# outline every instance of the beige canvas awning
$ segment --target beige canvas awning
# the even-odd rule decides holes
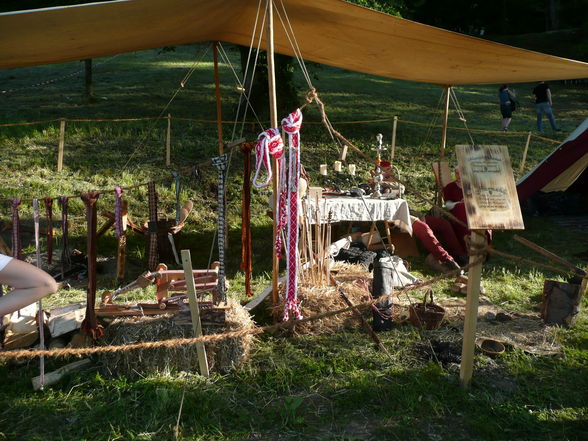
[[[508,83],[588,77],[588,64],[507,46],[394,17],[339,0],[283,0],[287,13],[303,56],[307,60],[360,72],[392,78],[447,85]],[[266,1],[251,0],[125,0],[92,4],[17,12],[0,14],[0,69],[63,62],[159,47],[216,40],[249,46],[258,6]],[[282,13],[275,16],[275,51],[292,56],[293,51],[281,24]],[[276,7],[280,12],[282,0],[277,0]]]

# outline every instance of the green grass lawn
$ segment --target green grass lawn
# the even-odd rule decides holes
[[[29,378],[38,375],[38,361],[17,365],[0,363],[0,440],[174,440],[307,440],[588,440],[588,321],[583,311],[573,329],[558,331],[553,338],[564,347],[562,357],[535,356],[513,347],[496,360],[478,354],[472,390],[462,391],[455,372],[426,358],[417,349],[439,335],[402,325],[380,335],[392,357],[379,352],[360,330],[324,336],[302,337],[262,336],[255,344],[251,360],[243,366],[207,379],[192,374],[148,375],[138,380],[106,377],[93,370],[75,374],[46,391],[33,393]],[[143,121],[66,123],[64,172],[56,173],[59,122],[20,126],[0,126],[0,198],[72,195],[95,189],[107,190],[170,176],[170,180],[158,186],[161,210],[175,216],[175,194],[170,172],[178,169],[187,170],[217,154],[216,124],[174,120],[172,124],[172,167],[164,167],[166,119]],[[96,103],[86,103],[83,97],[83,75],[69,75],[83,68],[80,62],[0,71],[0,120],[0,124],[69,119],[155,118],[168,113],[179,118],[214,120],[216,116],[211,56],[204,45],[188,45],[171,52],[146,51],[95,60],[94,83]],[[311,65],[314,83],[334,126],[369,155],[379,132],[390,144],[393,116],[399,116],[395,162],[404,181],[432,199],[434,187],[430,164],[438,158],[441,130],[429,125],[441,123],[440,102],[442,90],[439,86],[397,81]],[[533,84],[515,84],[521,105],[514,115],[510,133],[501,133],[496,86],[455,87],[455,91],[469,128],[487,132],[471,134],[477,144],[507,144],[517,176],[528,131],[534,131],[535,118],[530,96]],[[483,282],[488,298],[508,311],[536,312],[545,278],[563,280],[562,275],[494,256],[484,267]],[[191,248],[194,267],[206,267],[216,226],[216,170],[202,167],[199,179],[185,174],[180,198],[196,202],[182,236],[182,248]],[[244,276],[239,270],[242,156],[236,152],[232,159],[227,197],[230,248],[226,260],[231,296],[243,300]],[[588,235],[560,228],[546,218],[525,219],[526,231],[518,233],[584,268]],[[267,192],[253,191],[254,290],[258,294],[269,282],[271,270],[271,221],[265,216]],[[587,117],[588,92],[585,87],[553,83],[554,112],[564,132],[559,136],[547,131],[546,138],[561,140]],[[337,146],[322,127],[308,124],[302,129],[302,162],[316,183],[320,163],[332,164],[338,157]],[[223,120],[232,121],[239,97],[229,65],[221,64]],[[70,201],[71,246],[85,250],[85,225],[82,202],[76,197]],[[143,239],[130,232],[128,245],[129,275],[131,281],[147,266]],[[469,137],[452,104],[446,156],[454,164],[454,145],[469,143]],[[549,263],[512,240],[513,232],[496,232],[494,246],[499,250]],[[125,192],[134,221],[143,222],[148,216],[146,187]],[[558,144],[532,137],[525,170],[529,170]],[[48,307],[85,300],[85,288],[81,283],[44,301]],[[110,232],[99,239],[99,255],[114,260],[116,240]],[[411,259],[413,273],[426,278],[435,275],[423,265],[424,256]],[[99,275],[98,292],[120,286],[112,274]],[[357,164],[360,176],[366,178],[370,166],[351,150],[347,162]],[[99,210],[113,210],[113,193],[100,196]],[[21,220],[32,226],[30,201],[21,205]],[[259,125],[246,126],[243,135],[253,141],[261,129]],[[305,111],[305,121],[319,121],[319,112],[312,106]],[[0,220],[10,221],[10,203],[0,204]],[[429,208],[409,190],[407,197],[411,206]],[[438,297],[454,296],[445,282],[436,289]],[[225,141],[232,139],[233,125],[224,124]],[[227,48],[235,67],[239,58],[238,50]],[[26,252],[34,252],[30,235],[25,234]],[[387,119],[386,121],[344,125],[349,121]],[[48,371],[64,363],[48,359]],[[182,397],[183,406],[177,435],[175,429]],[[132,299],[152,297],[152,293],[134,293]],[[299,77],[301,105],[306,88]],[[255,320],[262,324],[267,314],[261,310]],[[189,70],[195,69],[182,88],[180,84]],[[241,136],[241,126],[235,128],[235,137]],[[10,243],[6,230],[1,236]]]

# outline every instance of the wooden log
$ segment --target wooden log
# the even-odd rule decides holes
[[[62,379],[67,375],[73,372],[81,369],[91,364],[91,359],[83,359],[78,361],[68,364],[54,371],[45,374],[43,384],[41,381],[41,377],[39,376],[32,378],[32,382],[33,388],[36,391],[41,389],[45,386],[49,386],[54,384],[58,382]]]
[[[541,316],[546,324],[553,324],[568,327],[572,327],[578,316],[583,292],[581,284],[574,284],[550,280],[545,280],[541,308]]]
[[[181,253],[183,267],[187,284],[187,291],[192,320],[192,324],[195,337],[200,337],[202,334],[202,327],[200,319],[200,313],[198,305],[198,301],[196,297],[192,269],[191,255],[189,250],[182,250]],[[197,342],[196,346],[198,357],[201,376],[209,377],[209,370],[205,347],[203,342]]]

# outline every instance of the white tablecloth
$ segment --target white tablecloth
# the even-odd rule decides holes
[[[412,224],[410,220],[408,203],[401,198],[390,200],[339,196],[335,197],[325,196],[319,202],[321,224],[328,222],[329,214],[332,223],[344,221],[388,221],[396,225],[405,232],[412,234]],[[311,223],[316,223],[316,201],[308,200],[306,202]]]

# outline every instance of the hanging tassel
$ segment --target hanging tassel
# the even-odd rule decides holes
[[[120,186],[116,186],[115,189],[115,229],[116,237],[120,238],[125,235],[125,231],[123,227],[122,220],[123,205],[122,198],[123,191]]]
[[[149,211],[148,234],[149,244],[148,265],[149,271],[155,271],[158,264],[159,257],[158,254],[158,225],[157,210],[158,198],[154,182],[150,182],[148,185],[148,197]]]
[[[13,198],[12,201],[12,257],[17,259],[21,259],[21,252],[20,229],[20,221],[19,217],[18,208],[21,202],[21,198]]]
[[[288,133],[289,141],[288,181],[286,186],[288,198],[287,207],[287,272],[286,297],[284,317],[284,321],[289,320],[289,311],[291,310],[299,321],[302,317],[297,303],[298,281],[298,242],[299,238],[298,217],[298,188],[300,176],[300,136],[299,134],[302,123],[302,112],[298,109],[282,120],[282,127]]]
[[[53,249],[53,213],[52,215],[53,198],[49,197],[45,197],[43,200],[45,205],[47,221],[46,239],[47,243],[47,265],[52,265]]]
[[[97,202],[99,195],[98,191],[81,195],[81,197],[86,207],[87,231],[87,262],[88,272],[87,304],[85,317],[81,325],[82,332],[94,339],[98,339],[103,335],[104,331],[102,327],[98,325],[95,313],[96,285],[96,259],[97,251],[96,247],[97,213]]]
[[[251,165],[252,151],[254,147],[254,143],[245,143],[241,145],[241,151],[244,155],[244,169],[242,195],[242,231],[241,236],[242,248],[240,269],[245,272],[245,287],[247,298],[253,295],[251,291],[252,256],[251,229],[250,221],[251,215],[250,205],[251,201]]]
[[[180,221],[180,213],[181,207],[180,203],[181,183],[180,177],[178,173],[176,172],[172,172],[172,177],[174,178],[175,182],[176,204],[176,225],[179,225]]]
[[[64,275],[67,269],[71,268],[71,258],[68,247],[68,196],[63,196],[59,198],[59,202],[61,207],[62,215],[62,247],[60,263],[61,263],[61,275],[63,281]]]
[[[221,301],[226,302],[225,269],[224,255],[225,251],[225,237],[226,233],[225,229],[226,225],[225,218],[225,173],[227,162],[227,155],[225,154],[212,159],[212,164],[218,169],[218,177],[217,194],[218,206],[217,227],[219,262],[220,262],[217,289],[218,294]]]
[[[35,240],[36,258],[36,265],[39,269],[41,267],[40,244],[40,227],[39,204],[38,199],[33,199],[33,207],[34,229]],[[44,317],[42,300],[38,300],[38,315],[39,339],[39,350],[45,350],[44,322]],[[45,383],[45,371],[44,356],[39,356],[40,368],[40,386],[42,390]]]

